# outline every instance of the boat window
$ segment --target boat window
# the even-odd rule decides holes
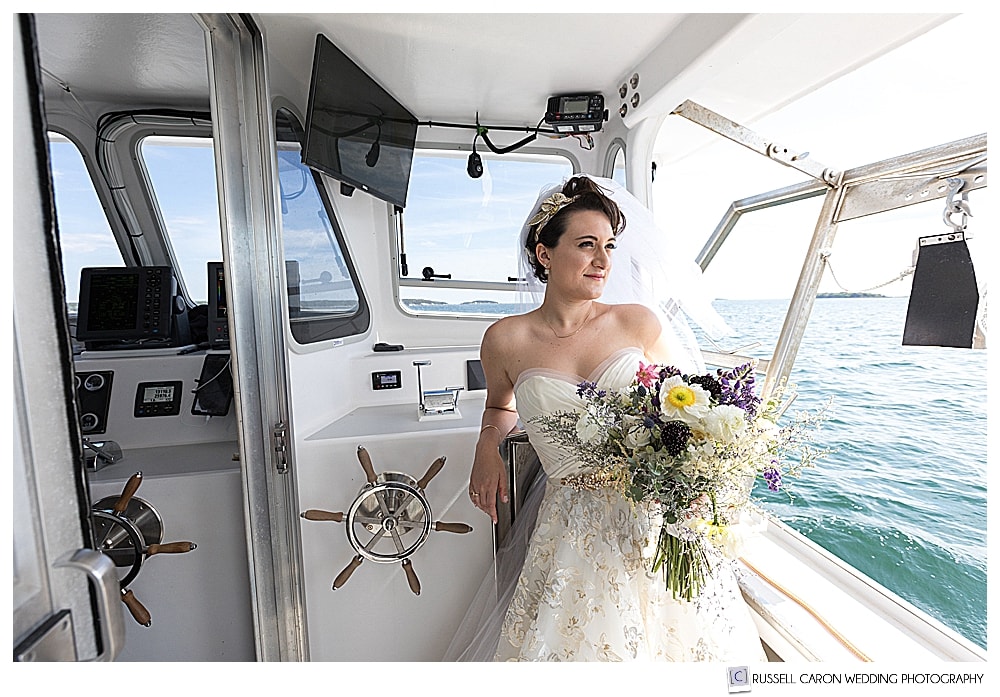
[[[526,154],[496,156],[482,153],[483,175],[472,179],[467,172],[468,153],[423,149],[415,152],[407,201],[397,242],[400,260],[398,297],[403,308],[412,313],[450,314],[508,314],[518,311],[518,237],[523,223],[542,188],[565,181],[574,172],[568,158],[556,155]]]
[[[317,184],[317,175],[301,162],[300,147],[303,131],[296,117],[283,108],[276,113],[277,151],[283,245],[288,295],[289,319],[293,338],[301,345],[363,333],[369,327],[369,310],[360,289],[351,259],[347,254],[340,228],[325,195],[325,189]]]
[[[902,345],[919,237],[954,232],[942,219],[946,200],[940,199],[839,222],[811,311],[789,380],[799,391],[790,413],[813,409],[832,399],[833,417],[824,424],[818,446],[834,452],[793,484],[794,498],[759,488],[754,492],[779,519],[983,648],[987,639],[987,549],[981,523],[987,516],[987,350]],[[807,177],[722,137],[706,138],[700,126],[672,116],[663,123],[654,188],[655,210],[662,227],[694,258],[733,202],[750,202],[755,209],[742,217],[704,274],[717,299],[714,304],[734,330],[720,341],[723,349],[770,359],[820,214],[822,197],[757,211],[763,194],[802,182]],[[939,59],[955,46],[984,46],[986,30],[975,14],[959,15],[906,45],[747,126],[755,132],[809,152],[813,160],[842,171],[986,133],[992,97],[975,71],[955,71]],[[986,281],[997,269],[990,238],[991,200],[985,190],[969,191],[968,246],[980,292],[980,312],[985,314]],[[934,167],[913,179],[913,195],[922,196],[927,182],[945,179],[956,163]],[[929,569],[948,569],[928,585]],[[959,94],[962,108],[946,108]]]
[[[124,260],[117,245],[81,154],[75,143],[59,134],[50,131],[48,135],[54,192],[67,306],[71,316],[76,314],[79,294],[80,272],[83,267],[124,266]]]
[[[150,183],[151,194],[154,198],[171,248],[175,273],[186,289],[189,300],[197,304],[208,304],[206,262],[222,260],[221,231],[219,218],[213,146],[212,139],[204,137],[148,136],[140,140],[139,153]]]

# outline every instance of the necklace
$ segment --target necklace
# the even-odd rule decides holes
[[[544,313],[540,313],[543,319],[555,336],[560,339],[569,338],[575,335],[585,327],[590,320],[592,316],[594,308],[594,303],[592,302],[587,316],[577,329],[569,334],[560,336],[545,316]]]

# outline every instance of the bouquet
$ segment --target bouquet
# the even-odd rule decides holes
[[[709,545],[734,559],[745,532],[739,516],[747,507],[754,482],[761,476],[771,491],[781,490],[783,476],[796,475],[826,453],[812,448],[807,437],[823,413],[798,415],[789,426],[779,427],[784,389],[779,389],[765,402],[754,393],[754,365],[749,363],[728,371],[686,376],[675,367],[641,363],[633,382],[622,390],[600,390],[594,382],[580,382],[577,394],[583,399],[584,411],[543,415],[533,420],[541,432],[563,446],[573,449],[584,467],[581,474],[564,479],[563,484],[584,488],[612,487],[637,504],[644,504],[663,514],[651,571],[660,571],[674,597],[690,600],[698,596],[710,572]],[[793,463],[788,456],[798,453],[798,461]]]

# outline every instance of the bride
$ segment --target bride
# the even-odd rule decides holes
[[[709,585],[695,601],[674,600],[659,573],[649,572],[659,524],[612,489],[567,487],[561,481],[582,471],[574,456],[541,435],[531,423],[539,414],[582,409],[576,386],[584,380],[596,382],[599,389],[623,388],[632,382],[640,361],[674,365],[689,370],[700,369],[692,338],[682,319],[667,319],[659,302],[616,302],[609,281],[619,242],[631,242],[625,272],[632,286],[646,289],[634,298],[664,296],[658,286],[669,274],[649,272],[656,249],[640,250],[639,244],[656,244],[649,214],[626,191],[611,181],[580,175],[541,196],[521,233],[530,279],[544,284],[544,299],[535,310],[496,321],[484,335],[480,353],[487,384],[487,399],[468,489],[473,503],[497,522],[496,501],[508,502],[507,474],[497,446],[521,421],[542,464],[545,476],[525,507],[537,501],[537,511],[520,516],[444,659],[449,660],[550,661],[696,660],[757,662],[764,660],[760,641],[730,564],[716,555]],[[678,260],[659,259],[669,267]]]

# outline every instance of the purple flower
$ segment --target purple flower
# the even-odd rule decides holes
[[[762,474],[767,484],[769,490],[773,491],[777,491],[780,489],[782,480],[780,472],[774,465],[772,460],[772,465],[764,469]]]
[[[727,404],[734,405],[742,409],[752,420],[756,415],[760,400],[756,395],[754,389],[754,372],[752,364],[748,363],[728,371],[717,370],[718,380],[721,387],[721,393],[718,398],[720,404]]]

